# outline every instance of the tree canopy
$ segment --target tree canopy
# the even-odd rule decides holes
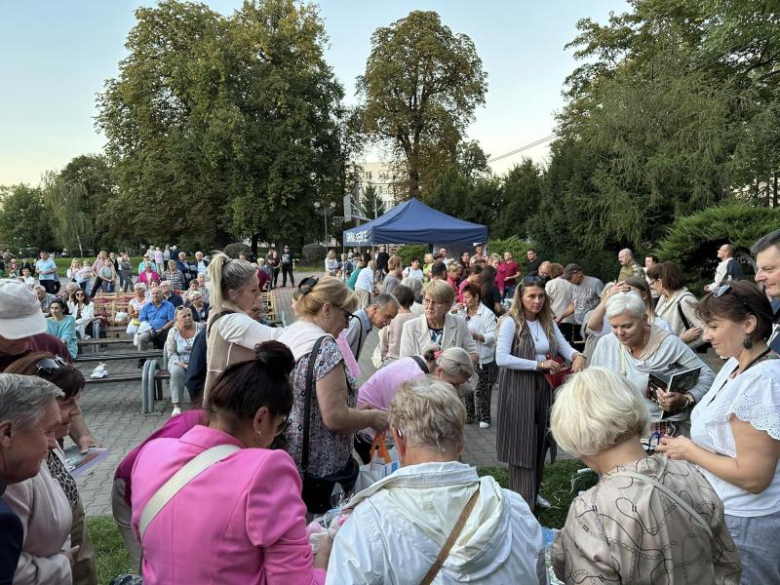
[[[476,107],[483,104],[487,86],[485,73],[473,42],[466,34],[456,33],[442,23],[438,14],[430,11],[413,11],[407,16],[374,32],[371,38],[371,50],[364,75],[358,78],[358,89],[364,100],[364,122],[367,133],[374,138],[389,141],[405,161],[409,196],[418,198],[422,182],[444,170],[455,160],[457,147],[467,127],[473,120]]]

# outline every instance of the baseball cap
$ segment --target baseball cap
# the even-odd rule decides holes
[[[10,279],[0,279],[0,336],[10,340],[21,339],[47,331],[46,320],[41,309],[40,303],[35,292],[22,282]]]

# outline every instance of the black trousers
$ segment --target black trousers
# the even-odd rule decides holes
[[[55,294],[59,291],[58,281],[52,280],[39,280],[41,286],[43,286],[47,293],[51,294]]]
[[[294,278],[293,273],[293,264],[291,263],[289,264],[282,264],[283,287],[287,287],[287,277],[289,273],[289,275],[291,286],[295,286]]]

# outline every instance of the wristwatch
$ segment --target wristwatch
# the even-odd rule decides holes
[[[543,371],[543,362],[537,362],[536,371]]]

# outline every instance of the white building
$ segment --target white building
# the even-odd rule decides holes
[[[398,200],[401,188],[401,181],[398,169],[394,167],[393,163],[385,162],[365,162],[360,163],[358,171],[359,181],[358,189],[361,203],[362,203],[366,189],[371,185],[384,203],[384,209],[380,213],[385,212],[395,206]],[[374,214],[374,209],[368,209],[364,211],[368,217],[373,218]]]

